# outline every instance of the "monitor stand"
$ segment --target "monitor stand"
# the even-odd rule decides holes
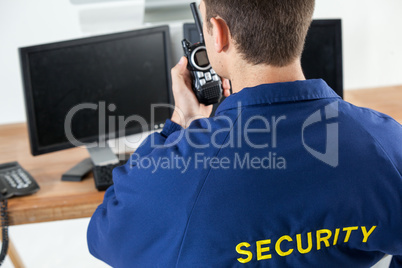
[[[115,164],[119,163],[119,159],[113,152],[110,147],[106,144],[105,146],[101,147],[92,147],[87,149],[91,157],[83,160],[75,166],[66,172],[62,176],[62,181],[81,181],[86,174],[92,170],[93,166],[102,166],[111,164]]]
[[[119,163],[119,159],[118,158],[107,144],[105,144],[101,147],[97,147],[87,148],[87,149],[91,157],[92,163],[96,166],[102,166]]]

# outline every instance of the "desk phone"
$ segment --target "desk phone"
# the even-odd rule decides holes
[[[32,194],[39,190],[39,186],[32,176],[17,163],[19,162],[13,162],[0,165],[0,199],[6,199],[10,198],[14,196],[22,196]]]

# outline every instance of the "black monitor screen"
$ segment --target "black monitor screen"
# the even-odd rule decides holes
[[[342,45],[341,20],[313,20],[306,39],[305,47],[303,52],[301,61],[303,70],[306,78],[308,79],[323,78],[333,90],[343,98],[343,79],[342,56]]]
[[[306,39],[305,47],[303,52],[301,61],[303,70],[306,78],[309,79],[321,78],[326,81],[331,88],[339,95],[343,98],[343,77],[342,54],[342,43],[341,20],[337,19],[331,20],[313,20]],[[200,42],[199,34],[194,23],[187,23],[183,25],[184,34],[184,38],[188,39],[191,43],[195,43]]]
[[[200,35],[196,27],[195,23],[185,23],[183,26],[183,37],[188,40],[191,44],[194,44],[200,42]]]
[[[77,141],[84,142],[98,141],[99,137],[105,138],[132,134],[147,130],[158,128],[170,115],[170,110],[166,108],[151,109],[151,104],[166,104],[171,103],[169,49],[169,30],[167,26],[94,37],[24,48],[20,49],[22,67],[32,151],[34,155],[72,147],[69,137],[74,137]]]

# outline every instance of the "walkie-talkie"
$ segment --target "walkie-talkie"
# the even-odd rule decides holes
[[[190,5],[198,31],[200,35],[200,42],[192,45],[186,38],[182,42],[185,55],[188,60],[188,64],[187,68],[189,69],[193,81],[192,88],[199,102],[206,105],[210,105],[219,102],[222,96],[222,82],[220,78],[211,67],[207,54],[202,30],[202,26],[195,2],[190,4]]]

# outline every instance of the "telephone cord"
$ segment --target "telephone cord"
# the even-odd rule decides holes
[[[7,205],[7,199],[3,199],[2,201],[0,211],[1,209],[1,216],[2,236],[2,246],[0,254],[0,266],[1,266],[7,254],[9,241],[8,236],[8,228],[9,222],[8,218]]]

